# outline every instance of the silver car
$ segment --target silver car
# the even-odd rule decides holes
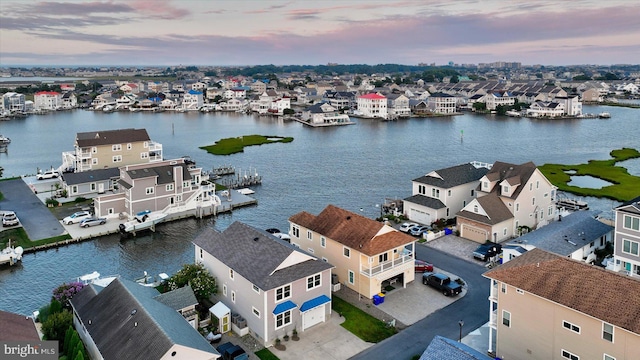
[[[91,218],[86,218],[82,220],[79,224],[79,226],[84,228],[96,225],[102,225],[106,223],[108,219],[104,218],[90,217]]]

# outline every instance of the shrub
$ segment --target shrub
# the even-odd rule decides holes
[[[58,341],[60,345],[62,345],[65,337],[66,331],[72,324],[73,320],[73,316],[70,311],[64,310],[61,312],[49,315],[46,321],[42,324],[42,328],[43,338],[47,340],[54,340]]]
[[[192,288],[198,301],[201,302],[217,291],[216,281],[215,279],[202,264],[185,264],[181,270],[180,270],[167,281],[168,288],[172,290],[186,286],[188,283]]]
[[[53,290],[53,298],[60,302],[64,308],[71,308],[69,301],[72,297],[84,288],[84,284],[80,282],[72,282],[68,284],[64,283],[57,288]]]
[[[76,197],[74,201],[74,202],[78,203],[86,201],[87,199],[83,197]]]

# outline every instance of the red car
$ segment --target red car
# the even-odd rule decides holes
[[[416,259],[415,262],[415,272],[423,272],[421,273],[427,272],[431,272],[435,271],[433,265],[422,260]]]

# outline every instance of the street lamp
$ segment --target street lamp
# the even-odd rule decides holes
[[[462,336],[462,328],[464,324],[464,321],[461,320],[458,322],[460,331],[459,334],[459,342],[461,342]]]

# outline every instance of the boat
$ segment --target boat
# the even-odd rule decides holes
[[[137,231],[145,230],[149,229],[154,230],[156,224],[163,222],[167,215],[167,214],[158,212],[154,213],[147,210],[139,213],[135,216],[133,220],[124,223],[119,225],[119,229],[122,234],[130,234],[135,235]]]
[[[156,277],[154,277],[150,275],[148,275],[147,271],[144,271],[144,275],[142,277],[138,278],[135,279],[135,282],[143,286],[148,287],[156,287],[167,281],[170,277],[165,273],[161,273]]]
[[[611,117],[610,113],[606,112],[603,112],[599,114],[598,117],[602,119],[609,118]]]
[[[589,209],[588,205],[586,202],[573,199],[559,199],[556,203],[556,207],[560,209],[564,208],[565,209],[570,211],[587,210]]]
[[[507,112],[506,110],[506,115],[512,117],[520,117],[522,116],[520,112],[512,110],[508,110]]]
[[[25,250],[21,246],[15,247],[11,246],[11,241],[10,239],[5,249],[0,252],[0,264],[7,264],[7,263],[11,266],[17,264],[17,262],[21,262],[22,256]]]
[[[103,287],[105,287],[111,283],[115,279],[121,277],[117,275],[102,276],[98,271],[94,271],[91,273],[80,276],[75,281],[81,283],[84,285],[94,284]],[[151,276],[145,271],[142,277],[134,279],[135,282],[143,286],[148,287],[155,287],[163,283],[169,279],[169,276],[165,273],[161,273],[156,277]]]
[[[0,144],[7,144],[11,143],[11,139],[0,134]]]

